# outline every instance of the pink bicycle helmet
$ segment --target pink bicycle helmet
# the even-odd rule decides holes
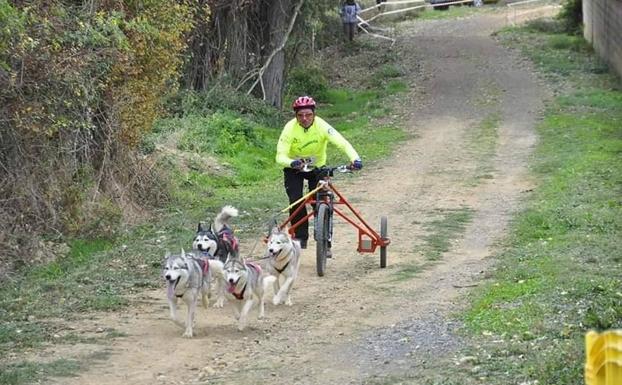
[[[309,108],[315,111],[316,103],[313,98],[312,98],[308,96],[301,96],[296,99],[293,103],[292,107],[293,107],[294,111],[305,108]]]

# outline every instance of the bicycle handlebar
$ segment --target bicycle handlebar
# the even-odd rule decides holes
[[[349,173],[353,171],[351,165],[342,165],[338,166],[323,166],[318,168],[320,175],[332,177],[333,176],[335,171],[337,171],[341,173]]]

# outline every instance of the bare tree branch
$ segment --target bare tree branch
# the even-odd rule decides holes
[[[306,0],[300,0],[295,9],[289,24],[287,31],[282,40],[281,44],[272,51],[266,60],[263,66],[259,69],[257,78],[250,88],[247,92],[249,95],[254,89],[258,83],[261,83],[262,89],[262,96],[263,100],[266,100],[266,95],[262,79],[264,73],[271,63],[273,58],[279,51],[283,50],[292,31],[296,20],[301,8],[305,1]]]

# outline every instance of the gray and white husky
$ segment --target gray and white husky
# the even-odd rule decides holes
[[[275,280],[275,276],[265,276],[262,271],[261,267],[257,264],[244,261],[237,257],[230,257],[226,262],[224,266],[224,271],[227,288],[227,296],[233,303],[234,313],[235,317],[238,321],[238,329],[241,331],[245,328],[248,314],[254,304],[258,302],[259,308],[259,319],[263,318],[265,314],[264,306],[266,290]]]
[[[177,302],[178,298],[182,298],[187,307],[187,314],[185,324],[185,329],[183,336],[189,338],[193,337],[193,330],[194,318],[199,298],[201,298],[204,307],[207,308],[209,301],[209,291],[212,278],[210,264],[205,260],[200,259],[189,253],[187,255],[182,248],[180,255],[172,255],[167,252],[165,258],[163,269],[163,276],[167,283],[167,295],[170,311],[170,315],[173,321],[178,322],[177,317]]]
[[[187,255],[191,255],[202,263],[207,263],[211,275],[210,284],[210,294],[215,291],[216,295],[216,300],[212,306],[216,308],[221,308],[224,306],[225,298],[225,289],[224,264],[219,259],[215,259],[205,255],[206,254],[195,250],[191,253],[187,253]]]
[[[274,227],[271,232],[267,245],[266,256],[268,260],[267,267],[267,272],[276,277],[274,284],[274,292],[276,293],[273,299],[273,304],[277,305],[284,302],[288,306],[292,306],[291,291],[298,274],[300,263],[301,247],[299,242],[291,238],[290,234],[286,231],[277,229],[279,227]],[[279,285],[281,276],[284,277],[283,285]]]

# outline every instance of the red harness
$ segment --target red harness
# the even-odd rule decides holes
[[[260,276],[262,272],[261,266],[253,262],[247,262],[245,264],[247,268],[253,268]],[[242,300],[247,286],[246,283],[240,293],[233,292],[235,291],[229,292],[238,300]]]
[[[208,274],[209,270],[209,258],[198,258],[197,261],[204,275]]]
[[[223,240],[230,243],[232,247],[232,250],[238,250],[238,242],[236,237],[232,235],[232,233],[227,229],[222,230],[219,234]]]

